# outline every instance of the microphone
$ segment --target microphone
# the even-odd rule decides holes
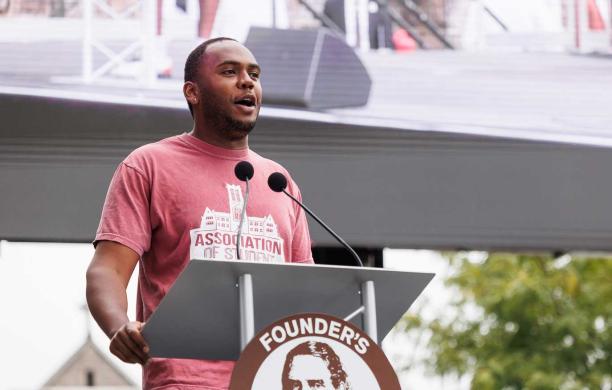
[[[313,218],[317,222],[340,243],[350,252],[360,267],[363,267],[363,263],[354,249],[329,227],[307,207],[297,199],[285,190],[287,186],[287,179],[281,172],[275,172],[270,175],[268,179],[268,186],[275,192],[282,192],[289,197],[295,202]]]
[[[249,194],[249,180],[253,177],[254,173],[254,169],[251,163],[245,161],[241,161],[236,164],[234,171],[236,177],[240,180],[246,182],[246,190],[245,197],[240,220],[237,233],[236,247],[236,251],[237,259],[240,260],[240,254],[239,249],[243,223],[245,218]]]
[[[237,178],[242,181],[247,181],[251,179],[253,177],[254,173],[254,169],[251,163],[250,163],[246,161],[240,161],[240,162],[236,164],[234,171]]]

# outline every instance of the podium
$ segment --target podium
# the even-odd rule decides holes
[[[377,344],[389,332],[431,280],[435,274],[398,271],[375,268],[347,267],[292,263],[259,263],[239,261],[191,260],[144,326],[143,335],[149,345],[151,357],[203,359],[208,360],[238,360],[242,350],[259,330],[279,319],[298,313],[323,313],[344,319],[363,329]]]

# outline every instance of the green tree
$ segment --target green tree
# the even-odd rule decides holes
[[[455,272],[445,282],[457,294],[444,317],[428,321],[417,315],[406,314],[399,326],[401,330],[431,334],[428,344],[431,353],[424,362],[437,375],[472,375],[471,385],[472,389],[610,389],[612,379],[612,258],[574,257],[567,255],[556,259],[546,255],[497,253],[488,255],[483,261],[470,261],[466,252],[447,256]]]

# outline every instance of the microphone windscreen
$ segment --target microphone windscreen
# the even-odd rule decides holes
[[[235,174],[238,179],[242,181],[250,180],[253,177],[254,173],[254,169],[251,163],[250,163],[246,161],[241,161],[235,165]]]
[[[287,186],[287,180],[285,176],[281,173],[279,172],[275,172],[270,175],[268,179],[268,184],[271,189],[276,192],[282,192]]]

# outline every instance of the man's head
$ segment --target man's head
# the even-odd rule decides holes
[[[282,375],[282,390],[350,390],[350,386],[347,380],[347,375],[343,369],[342,364],[338,356],[328,344],[321,342],[310,341],[299,344],[295,347],[287,354]]]
[[[206,41],[194,49],[188,57],[185,66],[185,80],[183,91],[193,117],[196,122],[203,121],[206,127],[220,133],[222,137],[231,140],[243,138],[252,130],[257,119],[262,99],[262,92],[259,80],[260,70],[252,53],[240,43],[230,38],[221,37]]]

